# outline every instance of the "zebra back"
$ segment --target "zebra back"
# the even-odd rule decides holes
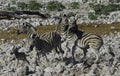
[[[46,41],[52,45],[56,46],[57,45],[61,43],[60,39],[61,41],[61,37],[60,34],[59,34],[56,32],[50,31],[52,32],[47,32],[41,35],[40,38],[41,39]]]
[[[27,34],[27,37],[31,39],[32,37],[31,36],[35,35],[41,39],[46,41],[50,43],[54,43],[55,45],[55,42],[59,41],[60,43],[61,37],[57,32],[50,31],[52,32],[48,32],[41,34],[36,31],[35,27],[28,23],[24,23],[24,25],[20,28],[19,29],[17,32],[20,34]]]
[[[103,44],[103,39],[98,35],[91,33],[83,33],[83,34],[79,40],[79,45],[80,43],[81,47],[86,47],[87,46],[98,49],[98,51]]]

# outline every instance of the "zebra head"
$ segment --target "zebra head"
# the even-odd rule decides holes
[[[59,23],[60,26],[61,24],[61,29],[64,33],[68,28],[69,26],[69,22],[66,14],[64,14],[60,20]]]
[[[35,33],[36,32],[36,28],[34,26],[27,22],[23,23],[23,26],[19,27],[19,29],[17,31],[17,35],[22,34],[26,34],[30,31]]]
[[[76,23],[77,19],[76,21],[75,17],[71,17],[69,20],[69,25],[78,24]]]
[[[80,18],[79,14],[77,12],[75,16],[71,16],[69,20],[69,25],[77,25],[77,21],[79,17]]]
[[[76,33],[78,31],[78,27],[77,23],[78,17],[74,16],[76,17],[71,17],[69,20],[69,24],[68,33]]]

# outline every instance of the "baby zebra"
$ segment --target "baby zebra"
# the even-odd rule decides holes
[[[47,59],[46,54],[50,52],[54,49],[55,49],[55,53],[56,51],[59,55],[59,51],[62,55],[64,52],[61,47],[61,42],[62,44],[61,40],[61,36],[56,32],[52,32],[54,31],[44,33],[40,35],[39,32],[38,34],[35,28],[35,27],[30,24],[28,24],[30,25],[26,24],[24,25],[20,28],[17,30],[17,34],[27,34],[27,36],[31,41],[32,42],[30,46],[30,50],[33,50],[33,47],[36,47],[38,54],[40,54],[44,55]]]
[[[21,47],[19,47],[13,46],[13,50],[12,48],[13,52],[11,52],[11,55],[14,54],[16,59],[17,59],[17,65],[20,59],[21,60],[22,60],[28,63],[29,64],[30,64],[26,57],[27,55],[23,52],[18,52]]]

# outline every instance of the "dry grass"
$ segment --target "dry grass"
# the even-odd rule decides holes
[[[120,31],[120,23],[116,23],[112,24],[99,24],[98,27],[95,27],[96,24],[80,24],[79,26],[79,30],[84,30],[82,31],[89,32],[98,34],[102,35],[100,34],[108,34],[109,32]],[[10,40],[14,39],[15,40],[21,39],[26,37],[27,36],[23,34],[18,36],[17,34],[16,36],[16,29],[10,28],[9,27],[9,32],[5,31],[0,31],[0,39],[4,39],[2,38]],[[38,32],[42,33],[50,31],[54,31],[55,27],[56,26],[51,25],[49,26],[40,26],[36,27],[38,31]],[[111,30],[111,26],[114,26],[116,28],[112,30]]]
[[[80,26],[79,27],[80,30],[84,30],[85,32],[89,32],[98,34],[102,35],[100,34],[107,34],[111,32],[113,32],[114,34],[115,31],[120,32],[120,23],[115,23],[113,24],[90,24],[83,26],[85,24],[83,24]],[[115,27],[115,29],[111,29],[111,27]],[[95,25],[98,25],[98,27],[95,27]]]

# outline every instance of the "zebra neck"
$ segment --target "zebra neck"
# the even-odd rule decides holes
[[[85,33],[79,30],[78,31],[77,29],[76,34],[79,40],[80,39],[81,39],[83,34]]]

